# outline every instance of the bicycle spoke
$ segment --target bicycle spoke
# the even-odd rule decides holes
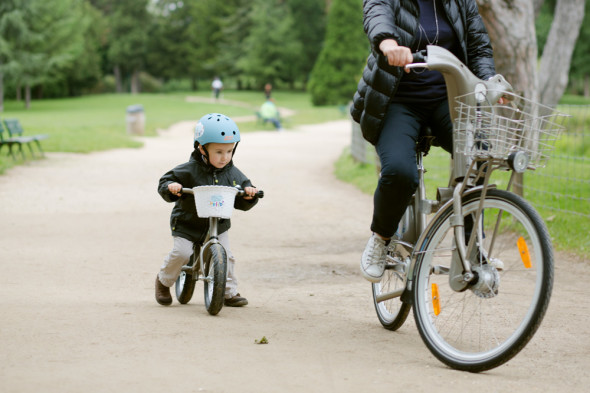
[[[453,229],[448,218],[442,217],[433,230],[426,248],[419,256],[414,307],[418,327],[427,345],[439,359],[457,368],[472,370],[480,370],[503,363],[518,352],[526,343],[540,323],[548,302],[551,285],[551,274],[545,274],[546,270],[552,268],[550,250],[546,232],[538,229],[539,221],[530,218],[531,212],[524,212],[520,206],[524,201],[505,196],[506,192],[490,191],[490,200],[486,199],[482,218],[473,229],[473,249],[468,257],[475,279],[459,293],[450,286],[450,276],[432,273],[441,267],[449,267],[454,256],[449,251],[453,236]],[[473,214],[478,207],[479,201],[475,196],[464,206],[465,214]],[[503,219],[498,227],[498,216]]]

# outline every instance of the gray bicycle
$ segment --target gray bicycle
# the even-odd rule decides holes
[[[372,285],[374,303],[379,320],[386,329],[397,330],[403,325],[412,307],[416,324],[423,341],[435,357],[454,369],[476,372],[488,370],[503,364],[512,358],[527,344],[539,327],[549,304],[553,282],[553,254],[550,237],[542,219],[530,204],[510,190],[515,174],[544,166],[564,125],[565,116],[557,111],[513,94],[511,87],[499,74],[488,81],[479,80],[453,55],[441,47],[429,46],[426,53],[418,54],[409,68],[423,68],[443,72],[447,86],[451,114],[455,116],[453,142],[454,150],[448,186],[437,188],[437,200],[427,200],[425,191],[423,158],[434,141],[426,130],[417,145],[417,162],[419,185],[389,246],[385,273],[381,281]],[[495,171],[512,171],[507,189],[499,189],[489,180]],[[501,96],[508,104],[497,104]]]

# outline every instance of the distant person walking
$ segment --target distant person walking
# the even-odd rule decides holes
[[[218,100],[220,96],[220,94],[223,88],[223,84],[219,77],[217,76],[215,76],[212,82],[211,86],[215,99]]]
[[[272,84],[268,83],[264,85],[264,92],[266,100],[271,100],[272,88]]]

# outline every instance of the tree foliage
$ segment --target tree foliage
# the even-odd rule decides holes
[[[287,4],[289,5],[293,18],[294,28],[294,32],[298,40],[302,45],[299,60],[300,72],[307,81],[324,42],[326,19],[326,2],[315,0],[288,0]]]
[[[239,67],[254,79],[256,86],[260,88],[267,82],[284,81],[293,83],[301,66],[301,58],[302,44],[296,37],[294,30],[294,20],[289,7],[283,0],[253,0],[249,18],[252,24],[249,34],[243,42],[246,53],[244,57],[236,59]]]
[[[55,3],[42,0],[3,0],[0,16],[0,29],[3,37],[2,52],[4,58],[2,72],[11,81],[10,86],[18,90],[20,95],[20,88],[24,87],[27,108],[30,102],[32,88],[37,87],[41,95],[41,87],[66,83],[78,59],[87,54],[84,34],[90,25],[83,4],[75,0],[61,0]],[[78,79],[84,79],[93,71],[89,71],[85,76],[83,71],[78,72]]]
[[[351,100],[356,88],[360,74],[368,53],[369,47],[362,25],[362,0],[333,0],[328,15],[325,42],[313,70],[309,84],[309,89],[314,105],[346,104]]]
[[[22,0],[0,0],[0,111],[4,95],[19,98],[24,91],[27,104],[30,98],[53,96],[70,96],[98,90],[110,80],[117,80],[118,91],[140,91],[139,74],[148,74],[164,82],[175,79],[190,80],[196,89],[199,81],[209,81],[217,74],[230,86],[261,88],[267,81],[278,87],[284,86],[308,88],[316,104],[345,104],[352,97],[369,49],[362,27],[362,0]],[[498,70],[519,83],[518,90],[536,89],[536,54],[534,17],[538,14],[537,25],[538,47],[542,48],[549,34],[557,0],[513,0],[502,2],[491,0],[477,0],[489,26],[499,21],[497,28],[490,28],[496,51]],[[590,93],[590,74],[587,63],[590,23],[583,23],[573,56],[570,79],[581,85],[581,80],[587,80],[586,88]],[[574,44],[558,38],[554,42],[560,45]]]
[[[586,10],[582,24],[582,28],[573,54],[570,72],[570,82],[574,93],[583,93],[585,97],[590,97],[590,11],[590,0],[586,0],[585,8]]]

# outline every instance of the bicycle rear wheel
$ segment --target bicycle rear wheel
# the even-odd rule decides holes
[[[217,315],[223,306],[227,274],[227,258],[225,250],[219,243],[213,243],[204,254],[204,270],[205,268],[204,277],[204,295],[206,310],[212,315]]]
[[[457,292],[449,286],[449,269],[454,247],[453,227],[450,222],[452,206],[448,207],[434,222],[418,256],[415,273],[414,304],[414,315],[420,335],[429,349],[439,360],[453,368],[473,372],[480,372],[499,366],[512,358],[528,343],[541,323],[549,303],[553,281],[553,257],[550,239],[543,221],[532,207],[520,197],[504,190],[488,190],[484,201],[482,218],[473,227],[478,239],[470,258],[472,269],[478,279],[463,291]],[[463,205],[463,215],[475,219],[481,194],[475,193],[464,198]]]
[[[409,255],[402,245],[398,244],[389,252],[386,259],[386,266],[381,282],[372,284],[372,289],[374,304],[378,318],[384,328],[394,331],[400,328],[406,320],[412,305],[401,302],[401,294],[405,288],[407,269],[409,265]],[[395,293],[395,297],[388,297],[387,294],[392,294]]]

